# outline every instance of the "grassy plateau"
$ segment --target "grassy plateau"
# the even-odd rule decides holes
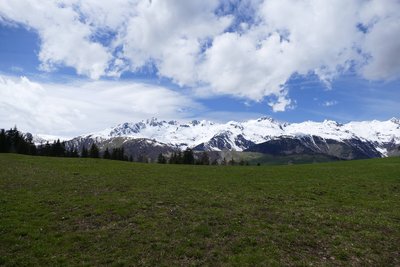
[[[0,154],[0,265],[9,266],[139,266],[256,266],[322,266],[400,266],[400,158],[394,158],[341,162],[284,166],[197,166],[144,164],[106,160],[34,157],[11,154]]]

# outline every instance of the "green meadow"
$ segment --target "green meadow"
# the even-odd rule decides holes
[[[400,158],[394,158],[283,166],[208,166],[145,164],[95,159],[49,158],[0,153],[0,266],[186,266],[198,265],[205,266],[287,266],[330,265],[349,266],[400,266]]]

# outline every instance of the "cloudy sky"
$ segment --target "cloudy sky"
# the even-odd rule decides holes
[[[400,0],[140,0],[1,0],[0,6],[0,128],[8,128],[16,125],[22,130],[40,133],[69,136],[99,130],[123,122],[155,117],[163,119],[208,119],[217,121],[242,120],[266,116],[289,122],[330,119],[344,122],[355,120],[389,119],[400,116]]]

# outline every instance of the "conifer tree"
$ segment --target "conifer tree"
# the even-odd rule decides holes
[[[26,154],[32,155],[36,155],[37,154],[37,150],[36,146],[33,142],[33,138],[32,134],[28,133],[26,133],[25,136],[25,142],[26,150]]]
[[[14,153],[19,153],[21,152],[19,148],[20,147],[20,143],[22,139],[22,136],[17,129],[16,125],[14,128],[7,131],[8,140],[9,146],[9,152]]]
[[[176,164],[182,164],[183,162],[183,158],[182,153],[180,150],[177,154],[176,159]]]
[[[41,155],[42,154],[44,156],[51,156],[51,146],[48,141],[47,141],[43,148],[42,149]]]
[[[184,151],[183,156],[183,164],[193,164],[195,163],[194,158],[193,150],[192,150],[189,148],[188,148]]]
[[[127,161],[128,159],[125,155],[124,147],[121,147],[120,151],[119,160],[123,160]]]
[[[81,152],[81,157],[83,158],[87,158],[88,156],[88,151],[85,146],[83,146]]]
[[[111,155],[111,159],[116,160],[125,160],[124,149],[125,148],[114,148],[112,151]]]
[[[72,149],[66,150],[65,155],[67,157],[79,157],[78,151],[74,148],[75,149]]]
[[[103,158],[106,159],[110,159],[111,157],[108,147],[107,147],[103,154]]]
[[[173,152],[169,159],[169,164],[176,164],[176,154],[177,153]]]
[[[118,160],[118,155],[119,151],[118,148],[113,148],[111,154],[111,159],[114,160]]]
[[[165,157],[161,152],[158,156],[157,162],[160,164],[166,164],[167,162],[166,158]]]
[[[60,142],[59,138],[58,140],[54,142],[51,148],[51,150],[50,155],[52,156],[61,157],[65,156],[65,144]]]
[[[4,129],[1,129],[0,134],[0,153],[5,153],[9,152],[9,144],[8,139],[6,133]]]
[[[89,153],[89,157],[94,158],[99,158],[99,149],[96,144],[93,143],[90,149]]]
[[[74,157],[79,157],[79,154],[77,149],[75,147],[72,151],[72,152],[71,156]]]

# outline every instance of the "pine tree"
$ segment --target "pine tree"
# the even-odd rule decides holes
[[[110,159],[111,157],[108,147],[107,147],[104,153],[103,154],[103,158],[106,159]]]
[[[14,153],[19,153],[21,152],[20,148],[20,144],[22,140],[22,136],[17,129],[16,125],[13,129],[8,130],[6,134],[8,138],[9,148],[9,152]]]
[[[77,149],[75,147],[72,151],[71,156],[74,157],[79,157],[79,154]]]
[[[169,159],[169,164],[176,164],[176,154],[177,153],[173,152]]]
[[[111,154],[111,159],[114,160],[118,160],[118,156],[119,150],[118,148],[113,148]]]
[[[73,149],[68,149],[67,151],[66,149],[65,156],[66,157],[73,157]]]
[[[31,155],[35,155],[37,154],[37,150],[36,146],[33,142],[33,137],[31,133],[27,133],[25,136],[26,150],[27,154]]]
[[[9,152],[9,144],[7,138],[8,140],[6,133],[4,129],[1,129],[0,132],[0,153],[5,153]]]
[[[158,158],[157,162],[160,164],[166,164],[167,162],[166,158],[165,157],[161,152],[158,156]]]
[[[61,157],[65,156],[65,143],[61,143],[59,139],[56,141],[55,141],[51,147],[51,150],[50,155],[52,156]]]
[[[119,160],[126,160],[127,162],[127,157],[125,155],[124,147],[121,147],[120,151]]]
[[[124,153],[124,148],[114,148],[112,151],[111,155],[111,159],[116,160],[124,160],[126,159]]]
[[[99,158],[99,149],[96,144],[93,143],[90,149],[89,153],[89,157],[94,158]]]
[[[51,156],[51,146],[48,141],[47,141],[45,145],[41,147],[40,151],[40,155],[45,156]]]
[[[183,158],[182,153],[180,150],[177,154],[176,159],[176,164],[183,164]]]
[[[81,152],[81,157],[83,158],[87,158],[88,156],[88,151],[85,146],[83,146]]]
[[[189,148],[188,148],[184,151],[183,156],[183,164],[194,164],[195,162],[194,157],[193,150],[192,150]]]

